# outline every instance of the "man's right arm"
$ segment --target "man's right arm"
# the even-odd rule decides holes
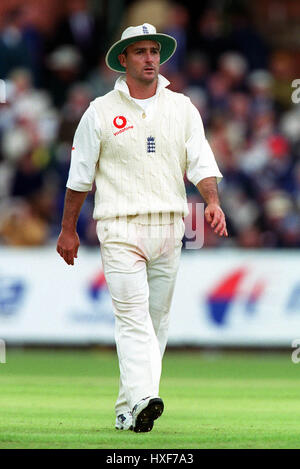
[[[74,258],[77,258],[77,254],[80,243],[79,237],[76,230],[76,226],[81,208],[87,196],[88,192],[80,192],[67,188],[66,193],[62,223],[62,227],[57,244],[57,251],[68,265],[74,265]]]
[[[73,265],[80,243],[78,235],[76,231],[76,227],[80,211],[89,191],[92,189],[97,164],[99,156],[101,132],[96,113],[92,105],[90,106],[82,117],[74,135],[71,163],[67,185],[62,223],[62,227],[57,244],[57,251],[63,258],[67,264]]]

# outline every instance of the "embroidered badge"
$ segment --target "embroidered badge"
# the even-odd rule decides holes
[[[151,136],[147,138],[147,152],[150,153],[155,153],[155,138]]]
[[[142,27],[144,35],[145,34],[149,34],[148,28],[147,27],[143,25]]]

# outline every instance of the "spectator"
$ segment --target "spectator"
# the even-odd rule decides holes
[[[299,247],[300,175],[300,107],[291,103],[291,82],[296,76],[294,55],[284,49],[271,49],[243,13],[225,16],[220,9],[208,8],[196,21],[195,30],[190,7],[173,3],[168,15],[166,7],[172,4],[166,0],[145,0],[131,3],[127,16],[130,25],[151,21],[160,29],[178,37],[179,47],[169,69],[162,67],[161,72],[171,79],[173,90],[186,94],[200,111],[207,136],[225,179],[219,186],[228,222],[230,239],[220,240],[204,227],[205,247],[226,245],[252,248]],[[29,4],[12,10],[4,17],[0,34],[0,72],[6,79],[6,102],[0,105],[0,242],[12,245],[43,245],[57,237],[61,215],[74,133],[79,120],[92,99],[110,90],[117,76],[107,68],[101,50],[107,45],[106,30],[91,14],[86,1],[72,0],[60,22],[54,25],[50,49],[44,47],[42,7],[34,8]],[[92,190],[87,198],[78,222],[78,228],[83,244],[91,246],[97,245],[94,222],[90,222],[94,195]],[[195,203],[203,201],[194,186],[185,179],[188,201]],[[44,65],[44,75],[39,75]]]
[[[220,56],[218,63],[218,68],[220,75],[224,77],[231,91],[246,91],[245,80],[246,80],[247,64],[244,58],[239,54],[228,51]]]
[[[33,63],[28,44],[24,39],[24,35],[22,29],[22,8],[15,8],[15,9],[8,11],[4,19],[4,24],[0,36],[0,78],[6,78],[13,69],[17,67],[22,67],[33,71]]]
[[[78,83],[72,87],[69,91],[66,103],[64,105],[61,112],[61,120],[60,125],[58,131],[58,139],[62,142],[71,144],[73,140],[75,131],[82,116],[88,107],[91,100],[92,95],[91,90],[87,85]]]
[[[105,23],[100,15],[93,14],[88,8],[88,4],[87,0],[71,0],[67,2],[67,9],[66,13],[56,27],[54,35],[48,46],[52,51],[57,49],[61,46],[67,45],[78,51],[81,57],[82,63],[80,71],[79,79],[83,79],[87,77],[89,71],[95,64],[98,58],[106,49],[105,37],[106,30]]]
[[[165,28],[163,30],[164,33],[170,35],[176,39],[177,43],[177,48],[174,54],[171,58],[165,65],[165,69],[167,74],[172,74],[180,72],[185,65],[186,58],[187,54],[187,27],[189,20],[189,14],[187,9],[184,5],[176,4],[172,4],[169,9],[169,14]]]
[[[82,57],[79,51],[75,47],[64,45],[57,49],[48,56],[47,63],[48,72],[47,87],[49,90],[53,99],[55,106],[59,108],[62,107],[66,99],[69,89],[73,86],[74,82],[78,81],[80,77],[80,70],[82,63]]]
[[[220,14],[216,9],[207,9],[199,18],[197,23],[196,30],[190,40],[190,46],[191,50],[200,51],[206,54],[209,60],[212,71],[216,71],[220,56],[227,50],[229,45],[223,30],[223,26]]]
[[[87,83],[91,89],[92,97],[94,99],[107,93],[114,87],[114,84],[118,76],[117,73],[108,68],[105,62],[105,58],[101,55],[98,61],[97,67],[92,69],[87,79]]]
[[[282,50],[277,50],[271,55],[270,62],[270,70],[273,76],[272,91],[273,97],[278,108],[281,112],[290,109],[292,104],[291,97],[291,83],[295,76],[295,70],[294,61],[290,53],[286,51]]]
[[[2,213],[0,213],[0,239],[6,244],[10,246],[37,246],[46,244],[48,237],[48,227],[47,223],[35,214],[28,203],[24,200],[14,199],[16,200],[11,201],[10,205],[2,208]]]
[[[187,57],[185,71],[187,83],[188,86],[196,86],[206,90],[209,71],[209,68],[207,58],[203,53],[197,52],[192,52]]]
[[[270,111],[274,110],[274,106],[272,94],[272,89],[273,81],[271,73],[269,71],[261,69],[257,69],[252,72],[249,76],[247,82],[248,87],[251,99],[251,113],[254,114],[259,113],[265,111]]]
[[[265,69],[268,64],[269,49],[262,37],[253,26],[251,20],[251,12],[249,8],[249,11],[240,11],[233,14],[231,21],[231,31],[228,37],[228,41],[231,48],[242,55],[246,60],[250,69],[250,70],[261,69]]]

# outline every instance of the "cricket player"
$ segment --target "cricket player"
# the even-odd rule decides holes
[[[123,74],[116,81],[114,90],[94,100],[82,117],[75,134],[61,229],[56,249],[68,265],[74,264],[80,242],[76,229],[77,220],[83,203],[95,180],[96,186],[94,217],[97,221],[97,231],[105,277],[112,300],[115,317],[115,336],[120,372],[120,386],[115,408],[117,429],[144,432],[152,431],[154,421],[163,413],[164,404],[159,395],[159,388],[162,360],[167,341],[169,314],[179,262],[184,232],[183,218],[188,214],[184,175],[196,186],[206,202],[205,218],[219,236],[227,236],[225,217],[219,202],[217,183],[222,177],[204,133],[201,117],[187,96],[168,90],[169,81],[159,74],[159,66],[172,56],[176,48],[176,40],[168,35],[157,33],[154,26],[146,23],[140,26],[127,28],[119,41],[112,45],[106,56],[106,63],[108,67]]]

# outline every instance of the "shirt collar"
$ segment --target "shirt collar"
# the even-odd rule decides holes
[[[126,82],[126,75],[122,75],[116,80],[114,88],[115,89],[122,92],[128,96],[130,96],[129,89]],[[155,96],[157,96],[163,88],[167,87],[170,83],[166,78],[159,74],[158,77],[157,89],[156,90]]]

